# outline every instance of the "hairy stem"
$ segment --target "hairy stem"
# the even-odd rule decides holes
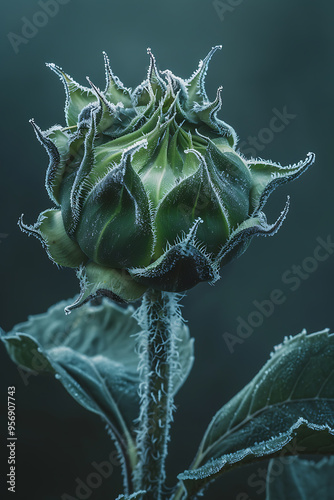
[[[141,306],[136,314],[137,319],[143,330],[140,335],[139,347],[140,361],[141,384],[140,388],[141,404],[137,445],[139,454],[139,462],[135,474],[138,489],[146,490],[145,500],[160,500],[164,497],[165,469],[165,461],[167,454],[167,446],[173,409],[173,396],[172,377],[175,364],[175,329],[181,317],[178,302],[179,298],[176,294],[156,291],[148,291],[145,295]]]

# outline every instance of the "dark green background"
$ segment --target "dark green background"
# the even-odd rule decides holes
[[[301,178],[274,193],[266,209],[269,221],[274,221],[283,207],[287,194],[291,194],[291,210],[280,232],[272,238],[255,240],[245,255],[222,271],[222,279],[213,287],[203,284],[190,291],[184,302],[184,315],[196,340],[196,363],[188,382],[178,395],[168,463],[171,477],[188,466],[211,416],[252,378],[268,357],[273,345],[280,342],[285,335],[296,334],[304,327],[311,331],[334,326],[333,295],[334,254],[324,262],[293,292],[282,281],[282,274],[312,255],[319,237],[334,236],[333,215],[333,24],[334,5],[329,1],[293,0],[263,0],[225,1],[225,5],[238,4],[220,20],[212,2],[203,0],[135,1],[70,0],[25,44],[20,44],[16,55],[7,37],[9,31],[20,35],[25,17],[30,20],[41,8],[37,1],[13,0],[2,5],[1,28],[1,132],[0,233],[9,235],[0,239],[1,313],[0,324],[6,331],[29,314],[44,312],[54,302],[74,295],[79,288],[72,270],[59,270],[49,260],[37,241],[21,233],[16,224],[22,212],[27,223],[35,222],[40,211],[52,206],[43,187],[47,157],[35,138],[28,121],[32,116],[43,129],[63,121],[64,92],[58,78],[43,65],[53,61],[84,85],[86,74],[101,88],[104,83],[102,50],[107,50],[114,71],[127,86],[135,86],[144,78],[148,67],[147,47],[151,47],[161,69],[168,68],[181,77],[187,78],[213,45],[223,44],[223,51],[215,54],[207,78],[208,97],[214,98],[217,86],[224,84],[221,118],[233,125],[242,141],[268,127],[274,108],[282,110],[284,106],[297,117],[266,146],[258,155],[285,164],[298,161],[310,150],[317,154],[316,164]],[[112,446],[99,421],[73,402],[57,381],[46,377],[31,377],[27,386],[1,346],[1,448],[4,444],[7,385],[16,385],[18,441],[17,499],[56,500],[65,492],[74,496],[76,477],[84,480],[92,470],[91,462],[107,459]],[[231,355],[223,339],[223,332],[235,334],[238,316],[245,318],[255,309],[253,300],[265,300],[276,287],[284,292],[286,299]],[[208,491],[206,498],[214,500],[260,500],[264,497],[248,478],[258,470],[255,466],[228,474]],[[113,500],[121,490],[118,468],[91,496],[92,500]],[[3,461],[1,471],[7,473],[7,465]]]

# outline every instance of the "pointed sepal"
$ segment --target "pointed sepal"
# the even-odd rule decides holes
[[[204,59],[200,61],[198,68],[190,78],[186,81],[186,85],[188,93],[189,107],[192,107],[196,103],[202,105],[208,101],[208,99],[205,88],[205,79],[210,61],[215,52],[222,49],[222,45],[218,45],[213,47]]]
[[[262,209],[270,195],[279,185],[289,182],[297,178],[305,172],[313,163],[315,159],[315,154],[310,152],[309,152],[304,160],[292,165],[282,166],[280,164],[262,160],[252,160],[247,162],[253,179],[253,184],[250,196],[252,208],[255,213]]]
[[[111,103],[100,89],[90,81],[88,76],[87,80],[91,86],[98,100],[99,106],[98,113],[96,114],[97,132],[99,132],[112,137],[116,137],[127,128],[136,116],[135,110],[131,108],[125,108],[122,102],[115,104]]]
[[[70,239],[65,230],[61,212],[60,210],[51,209],[45,211],[40,214],[38,220],[35,225],[31,226],[26,225],[23,221],[23,215],[19,220],[18,225],[22,231],[39,239],[46,251],[49,258],[55,263],[60,266],[75,268],[85,264],[88,260],[87,256],[83,253],[77,243]]]
[[[203,125],[199,128],[205,137],[206,133],[210,137],[215,138],[213,131],[220,137],[227,137],[230,146],[232,147],[236,144],[238,139],[235,130],[228,124],[217,117],[217,114],[220,110],[222,106],[222,101],[221,94],[223,87],[218,87],[217,92],[216,99],[212,102],[205,103],[201,105],[195,103],[193,109],[199,123],[207,124],[206,129]]]
[[[74,302],[65,308],[65,313],[68,314],[73,310],[81,306],[92,299],[99,297],[106,297],[118,303],[132,302],[138,300],[146,291],[147,287],[135,282],[126,270],[114,269],[96,264],[92,262],[83,267],[78,268],[77,277],[79,278],[81,291],[79,296]]]
[[[70,127],[76,128],[80,112],[89,104],[96,101],[96,97],[90,89],[80,85],[69,75],[66,73],[59,67],[53,63],[48,63],[47,66],[59,76],[64,85],[66,97],[65,110],[65,115],[67,126]]]
[[[148,47],[147,52],[150,58],[150,63],[148,71],[148,82],[151,89],[157,100],[161,99],[166,89],[166,84],[159,74],[159,69],[158,71],[156,60],[150,48]]]
[[[247,179],[249,173],[246,166],[241,161],[237,163],[238,157],[233,161],[228,156],[224,156],[213,146],[208,148],[205,157],[194,149],[185,151],[192,160],[195,173],[189,176],[176,185],[162,200],[158,208],[156,216],[156,230],[157,240],[156,247],[159,251],[167,242],[172,243],[183,231],[187,232],[197,217],[201,217],[205,223],[199,228],[198,235],[199,240],[205,243],[207,250],[211,253],[217,253],[222,245],[229,237],[234,227],[238,226],[248,215],[249,202],[248,202]],[[216,165],[216,156],[219,161]]]
[[[285,207],[274,224],[269,225],[263,212],[259,212],[256,217],[251,217],[239,225],[234,231],[227,242],[218,254],[216,258],[217,267],[222,267],[236,258],[242,255],[248,247],[251,241],[254,236],[271,236],[277,233],[284,221],[289,210],[290,200],[288,196]]]
[[[64,155],[66,157],[66,152],[68,145],[68,135],[58,126],[54,127],[47,132],[43,132],[31,118],[30,122],[39,141],[45,149],[49,157],[49,165],[46,173],[45,184],[48,194],[51,200],[59,206],[59,189],[65,167]]]
[[[115,268],[123,268],[148,264],[152,255],[153,239],[149,201],[140,177],[136,174],[131,165],[132,158],[136,151],[147,144],[145,140],[124,151],[119,165],[111,167],[109,172],[101,179],[93,182],[93,187],[86,196],[80,219],[76,231],[76,239],[83,250],[93,261],[99,264]]]
[[[106,83],[106,87],[104,93],[105,97],[110,103],[115,104],[121,103],[125,106],[130,106],[132,102],[131,97],[131,93],[130,89],[126,88],[117,76],[112,72],[109,59],[105,51],[103,54],[105,67]]]
[[[73,165],[66,176],[64,176],[64,180],[60,196],[63,218],[67,233],[73,238],[79,222],[83,205],[84,205],[87,194],[92,189],[92,185],[89,179],[89,175],[93,169],[95,156],[94,151],[94,143],[96,135],[96,115],[100,110],[94,106],[90,110],[89,128],[84,137],[80,136],[74,139],[74,143],[77,142],[79,147],[84,148],[84,153],[79,155],[79,160],[77,165]]]
[[[216,268],[213,263],[210,256],[196,238],[199,224],[203,222],[199,217],[194,223],[188,234],[181,240],[168,248],[161,257],[147,267],[130,269],[128,271],[135,281],[150,288],[172,292],[181,292],[193,287],[200,282],[207,281],[214,281],[216,274]]]

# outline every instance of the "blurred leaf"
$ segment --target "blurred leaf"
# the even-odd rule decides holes
[[[136,335],[141,330],[133,316],[134,308],[123,309],[107,299],[103,299],[100,305],[87,304],[75,310],[68,317],[64,313],[64,308],[73,301],[63,301],[53,306],[44,314],[29,317],[27,322],[16,325],[10,333],[2,332],[1,337],[11,358],[19,365],[36,372],[52,372],[74,399],[88,410],[99,415],[111,427],[113,431],[126,438],[128,449],[133,449],[134,443],[131,434],[133,422],[139,415],[139,396],[138,356],[136,350]],[[181,368],[178,378],[173,381],[176,393],[188,375],[193,361],[193,343],[189,336],[188,328],[184,325],[175,334],[178,339],[177,346]]]
[[[296,457],[290,457],[288,463],[285,458],[283,464],[281,458],[272,459],[269,464],[267,480],[267,493],[266,500],[332,500],[334,497],[334,483],[333,479],[334,463],[334,456],[328,458],[324,458],[320,461],[316,462],[309,460],[303,460]]]
[[[99,415],[119,428],[126,430],[126,425],[122,415],[126,418],[129,425],[136,416],[138,403],[137,388],[138,381],[134,334],[138,332],[137,322],[132,318],[133,308],[123,309],[105,299],[100,305],[95,306],[87,305],[67,316],[63,312],[68,302],[63,301],[53,306],[44,314],[29,317],[27,322],[16,325],[10,333],[1,336],[13,361],[26,368],[39,372],[48,371],[54,373],[73,398],[87,409]]]
[[[284,343],[276,347],[270,359],[250,383],[217,413],[209,425],[191,469],[179,475],[190,495],[202,489],[208,483],[234,466],[253,462],[261,458],[269,458],[283,452],[288,454],[305,453],[334,453],[334,335],[326,330],[308,335],[304,332],[292,338],[285,339]]]

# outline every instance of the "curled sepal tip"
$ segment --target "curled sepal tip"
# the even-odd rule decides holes
[[[162,94],[166,89],[166,84],[162,78],[160,77],[156,62],[156,60],[150,48],[147,49],[147,54],[149,55],[150,59],[150,63],[148,71],[148,81],[150,86],[153,93],[155,93],[159,92],[159,96],[157,93],[157,98],[161,98],[163,94]]]
[[[204,245],[200,245],[196,238],[196,234],[199,224],[203,222],[199,217],[194,223],[188,234],[184,236],[181,240],[168,248],[163,255],[150,265],[144,268],[129,269],[129,273],[135,281],[150,288],[172,292],[181,292],[191,288],[200,282],[209,281],[214,281],[217,271],[211,257],[205,250]]]
[[[48,257],[55,263],[60,266],[75,268],[86,263],[88,260],[87,256],[83,253],[78,245],[74,241],[70,239],[65,230],[61,210],[51,209],[41,213],[36,223],[32,226],[26,225],[23,221],[23,213],[17,223],[22,231],[39,239],[47,253]]]
[[[200,61],[198,68],[190,78],[186,81],[186,85],[190,102],[193,106],[194,103],[202,104],[208,100],[207,95],[205,89],[205,79],[210,61],[216,51],[222,49],[222,45],[218,45],[213,47],[204,59]]]
[[[267,223],[266,218],[263,212],[258,213],[256,217],[251,218],[239,225],[237,229],[232,234],[229,240],[222,248],[216,259],[217,265],[220,267],[240,256],[248,247],[251,241],[254,236],[271,236],[278,232],[286,217],[290,206],[290,197],[288,196],[285,206],[275,223],[271,224],[271,225]]]
[[[247,162],[249,168],[252,176],[253,185],[251,191],[252,209],[253,207],[255,213],[263,208],[272,192],[280,185],[296,179],[306,171],[315,161],[315,153],[309,152],[304,160],[292,165],[282,166],[280,164],[262,160],[251,160]]]
[[[57,204],[59,203],[58,196],[58,185],[64,169],[60,153],[56,145],[40,128],[35,122],[33,118],[28,121],[33,127],[36,137],[45,149],[49,157],[49,165],[46,174],[45,185],[50,199]],[[50,130],[50,135],[57,137],[59,139],[60,145],[67,144],[67,136],[61,132],[58,127],[56,127]]]
[[[109,59],[107,53],[103,50],[104,63],[105,67],[106,85],[105,89],[104,94],[108,101],[114,104],[122,103],[125,107],[131,105],[131,96],[130,89],[126,88],[117,76],[113,72],[111,68]]]
[[[64,309],[66,314],[79,307],[88,301],[94,298],[103,296],[120,303],[131,302],[139,299],[145,292],[148,288],[135,282],[126,270],[118,269],[113,269],[98,265],[94,263],[89,263],[84,267],[80,267],[76,273],[80,281],[81,292],[77,300],[72,304]]]
[[[77,83],[71,76],[66,73],[59,67],[53,63],[47,63],[46,65],[55,73],[58,75],[64,86],[66,98],[65,107],[65,114],[66,122],[68,127],[73,127],[77,125],[79,115],[82,109],[96,100],[96,98],[92,90]]]

